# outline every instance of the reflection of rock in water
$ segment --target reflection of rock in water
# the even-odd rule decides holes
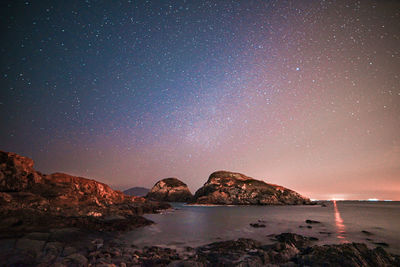
[[[334,206],[335,218],[335,223],[337,230],[337,236],[341,241],[342,242],[346,243],[348,242],[345,237],[346,232],[345,231],[345,227],[343,223],[343,219],[342,219],[339,211],[337,205],[336,200],[333,201]]]

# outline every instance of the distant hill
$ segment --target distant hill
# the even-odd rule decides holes
[[[124,191],[123,192],[124,194],[132,196],[138,196],[142,197],[147,195],[146,194],[150,191],[150,189],[142,187],[133,187]]]

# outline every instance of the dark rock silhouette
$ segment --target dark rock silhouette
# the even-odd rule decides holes
[[[246,205],[284,205],[307,204],[311,204],[310,200],[291,190],[284,187],[272,184],[269,184],[263,181],[254,179],[243,174],[224,171],[218,171],[211,174],[207,182],[194,195],[195,203],[202,204],[223,204]]]
[[[192,200],[193,196],[185,183],[176,178],[166,178],[157,182],[149,192],[146,197],[151,200],[171,202],[188,202]]]
[[[131,196],[137,196],[142,197],[146,196],[150,189],[142,187],[133,187],[129,189],[123,191],[124,194]]]

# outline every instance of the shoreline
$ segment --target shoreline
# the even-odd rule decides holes
[[[5,266],[93,266],[111,264],[115,266],[211,266],[219,265],[226,266],[263,266],[269,264],[290,266],[306,265],[347,266],[375,266],[384,263],[390,266],[400,266],[400,256],[389,253],[382,247],[370,248],[365,244],[361,243],[329,244],[317,245],[318,239],[293,233],[284,233],[272,235],[265,238],[265,242],[247,238],[240,238],[233,240],[221,240],[196,246],[188,246],[177,248],[170,245],[162,246],[149,246],[139,247],[126,242],[121,238],[122,234],[113,232],[102,233],[73,228],[62,228],[60,229],[51,229],[47,232],[30,233],[20,238],[0,239],[0,259]],[[361,265],[356,265],[355,262],[362,263]]]

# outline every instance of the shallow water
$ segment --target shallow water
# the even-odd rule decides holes
[[[272,242],[268,235],[286,232],[292,232],[307,236],[318,237],[318,244],[324,244],[352,242],[364,242],[372,248],[376,246],[375,242],[383,242],[389,245],[386,249],[393,253],[400,254],[400,202],[370,202],[348,201],[339,201],[335,202],[327,202],[327,207],[322,207],[318,205],[310,206],[192,206],[174,203],[175,210],[159,214],[145,215],[148,219],[153,220],[156,224],[129,232],[123,235],[123,239],[138,246],[154,245],[181,248],[188,246],[194,247],[221,240],[230,240],[242,237],[255,239],[267,243]],[[266,225],[266,228],[253,228],[249,224],[258,222]],[[317,224],[308,224],[304,222],[308,219],[322,222]],[[366,230],[370,233],[362,233]]]

